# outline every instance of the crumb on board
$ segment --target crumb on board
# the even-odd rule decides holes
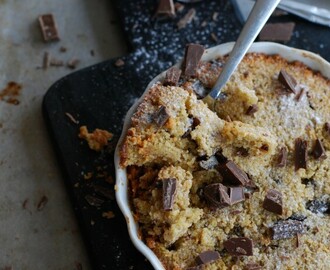
[[[81,126],[79,132],[78,137],[86,140],[88,144],[90,149],[97,151],[101,151],[108,143],[108,141],[112,139],[113,135],[113,134],[105,130],[100,129],[96,129],[91,133],[89,133],[86,126]]]
[[[11,81],[9,82],[8,82],[6,87],[2,90],[0,92],[0,100],[1,100],[9,104],[16,105],[17,105],[20,103],[17,97],[20,95],[22,87],[21,85],[15,82]]]
[[[43,195],[39,201],[37,205],[37,209],[38,211],[42,211],[48,202],[48,197],[44,195]]]
[[[75,124],[79,124],[79,121],[75,119],[77,118],[73,117],[73,115],[67,112],[65,114],[69,119],[69,120]]]

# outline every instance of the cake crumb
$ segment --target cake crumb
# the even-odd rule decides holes
[[[100,129],[96,129],[91,133],[89,133],[86,126],[81,126],[79,132],[78,137],[86,140],[89,146],[89,148],[95,151],[101,151],[104,147],[108,145],[109,140],[113,139],[113,134],[105,130]]]

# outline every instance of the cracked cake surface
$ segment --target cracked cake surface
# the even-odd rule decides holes
[[[257,53],[248,53],[224,88],[213,112],[202,100],[203,93],[208,91],[216,81],[226,57],[200,63],[193,78],[184,77],[173,86],[159,81],[150,88],[132,116],[131,123],[120,149],[120,165],[127,170],[130,201],[143,241],[155,253],[166,269],[329,269],[330,262],[330,81],[319,73],[312,70],[300,62],[289,62],[280,56]]]

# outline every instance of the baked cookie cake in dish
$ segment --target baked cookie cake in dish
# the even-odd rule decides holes
[[[318,56],[276,44],[268,43],[258,43],[253,46],[224,88],[214,108],[209,108],[202,100],[215,83],[232,45],[228,44],[205,51],[202,46],[193,43],[187,46],[184,60],[154,80],[130,115],[117,151],[118,167],[122,175],[117,174],[117,189],[122,189],[122,179],[125,174],[126,205],[134,217],[128,221],[136,224],[136,240],[144,244],[142,251],[152,262],[154,267],[167,270],[206,269],[330,269],[330,83],[329,79],[330,65]],[[119,205],[123,208],[124,200],[117,195]],[[220,55],[221,47],[226,52]]]

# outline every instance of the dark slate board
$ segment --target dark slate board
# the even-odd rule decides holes
[[[131,1],[127,0],[116,0],[115,3],[127,41],[132,49],[132,53],[123,58],[125,65],[119,68],[114,66],[115,59],[78,71],[61,79],[52,86],[44,97],[43,108],[44,119],[52,139],[60,167],[67,185],[86,245],[89,251],[94,269],[153,269],[140,253],[134,248],[129,239],[124,218],[121,214],[114,199],[113,184],[107,182],[102,175],[107,174],[114,178],[113,151],[120,133],[126,111],[141,94],[149,81],[161,71],[167,68],[182,57],[186,42],[202,43],[207,47],[217,45],[211,38],[211,33],[216,34],[219,43],[234,41],[238,36],[241,26],[229,1],[209,1],[205,0],[200,3],[186,5],[185,9],[174,19],[161,20],[152,18],[158,1],[152,0]],[[289,15],[270,19],[274,21],[296,21],[296,28],[291,41],[286,45],[313,51],[330,61],[330,28],[309,23],[297,17]],[[80,125],[86,125],[90,131],[96,128],[109,130],[114,134],[114,138],[108,148],[100,153],[91,151],[85,142],[77,138]],[[196,8],[196,19],[184,29],[177,30],[176,23],[190,8]],[[92,206],[85,196],[91,196],[102,201],[95,201],[101,206]],[[115,218],[109,219],[102,217],[102,212],[114,211]],[[79,124],[73,123],[64,113],[69,113],[78,120]],[[90,181],[83,178],[90,172],[94,173]],[[216,21],[211,19],[215,11],[219,14]],[[206,27],[200,26],[205,21]]]

